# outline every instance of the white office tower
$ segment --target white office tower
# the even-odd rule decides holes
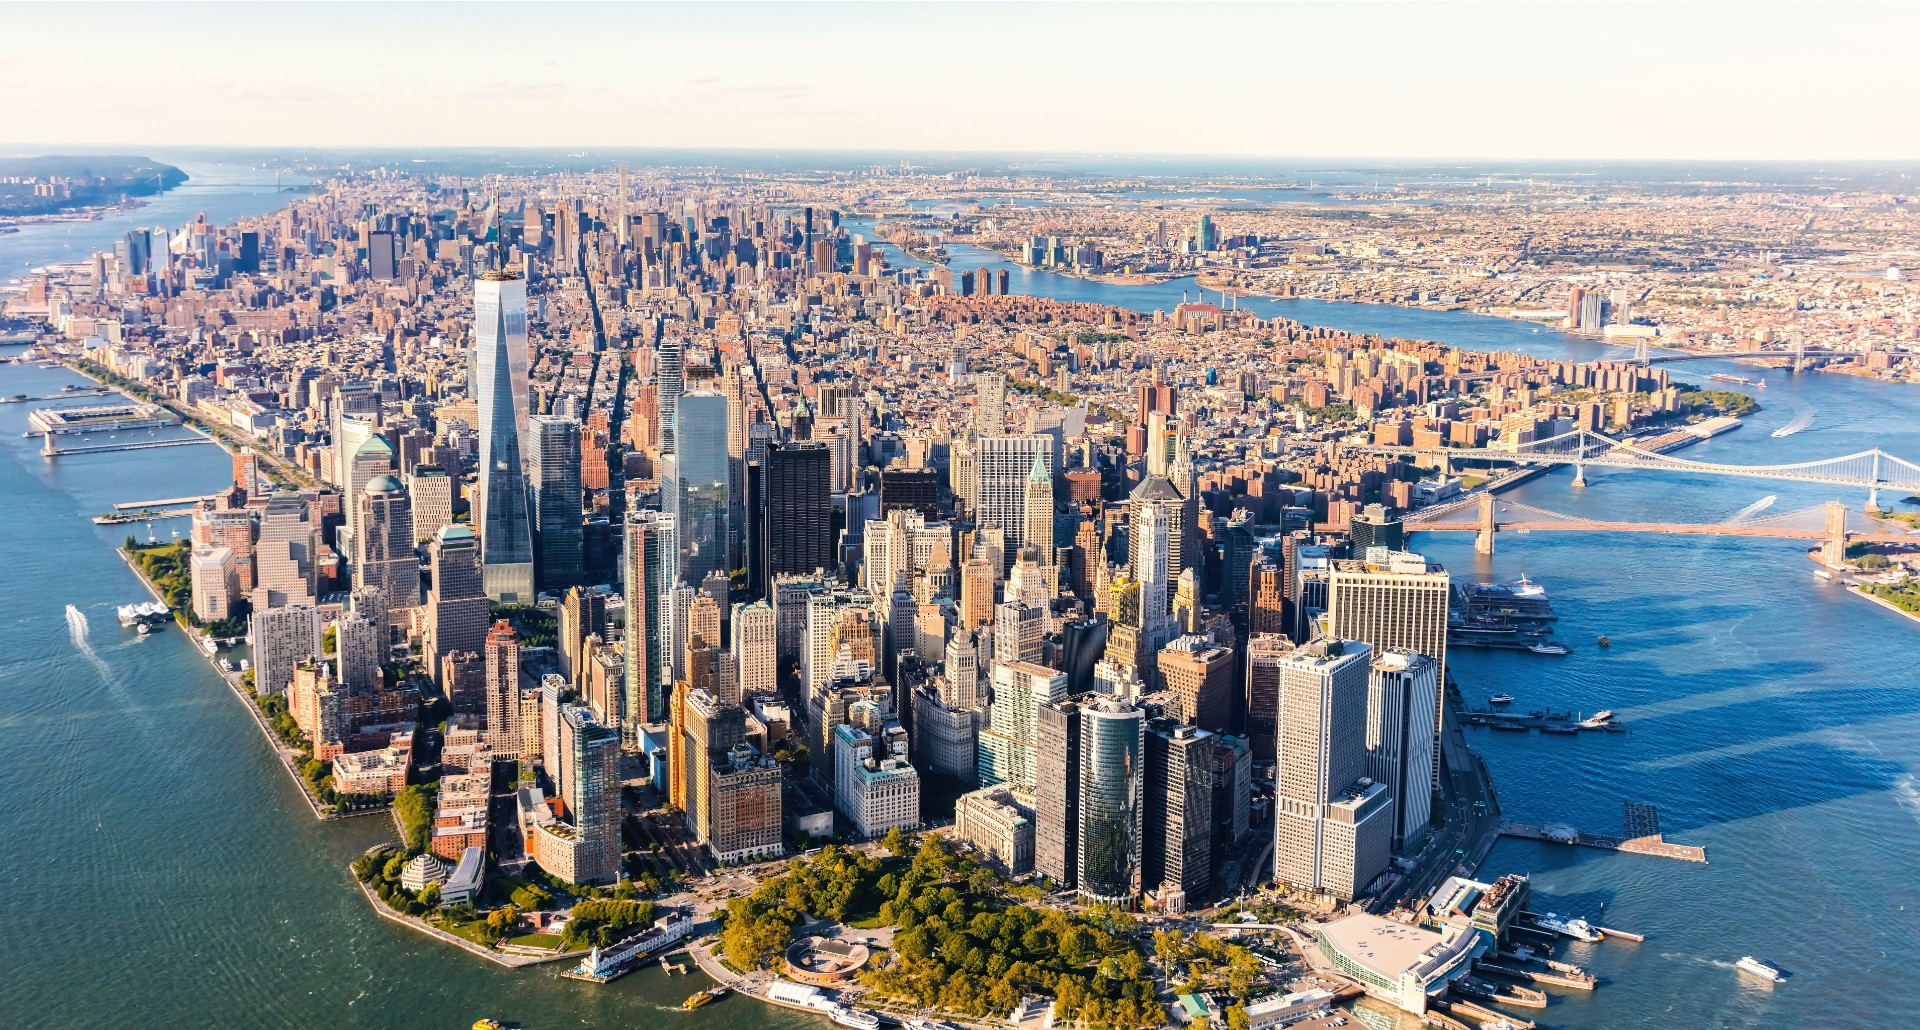
[[[1378,651],[1372,663],[1367,710],[1367,746],[1369,777],[1387,786],[1394,814],[1392,847],[1397,851],[1419,834],[1430,818],[1433,767],[1435,763],[1434,739],[1428,728],[1434,724],[1433,710],[1438,698],[1437,664],[1429,657],[1401,648]]]
[[[393,463],[393,451],[378,431],[377,415],[353,414],[340,416],[337,420],[340,434],[335,443],[336,476],[342,485],[344,523],[349,542],[358,538],[359,514],[353,504],[371,480],[390,471]]]
[[[489,599],[505,603],[531,603],[535,596],[532,532],[524,461],[529,419],[529,367],[525,283],[511,272],[488,271],[475,284],[475,338],[477,382],[471,388],[479,411],[477,501],[473,522],[481,528],[483,574]]]
[[[997,572],[1004,575],[1021,545],[1032,543],[1051,551],[1052,543],[1050,505],[1045,531],[1040,540],[1026,540],[1029,478],[1037,467],[1052,470],[1054,439],[1045,435],[984,437],[977,442],[975,498],[977,526],[997,528],[1002,532],[1005,546]]]
[[[411,502],[416,544],[425,544],[433,539],[440,528],[452,525],[454,482],[447,470],[434,465],[417,465],[405,481]]]
[[[732,615],[732,644],[735,666],[739,675],[741,697],[746,698],[776,693],[776,624],[773,608],[763,600],[734,605]]]
[[[1445,683],[1447,630],[1451,583],[1447,570],[1414,552],[1389,551],[1384,561],[1334,560],[1326,576],[1328,634],[1342,639],[1363,641],[1377,649],[1402,648],[1434,659],[1437,682]],[[1443,704],[1433,709],[1436,747],[1446,713]]]
[[[1005,421],[1007,378],[1003,372],[982,372],[975,377],[977,397],[973,420],[976,435],[982,438],[1002,436],[1005,431]]]
[[[375,689],[381,677],[381,663],[386,650],[386,641],[381,638],[383,627],[363,615],[348,614],[334,623],[338,679],[352,693]]]
[[[1372,649],[1364,642],[1327,638],[1297,649],[1279,660],[1280,709],[1275,792],[1275,881],[1295,889],[1351,901],[1387,866],[1391,853],[1392,807],[1386,786],[1367,777],[1366,729]]]
[[[278,608],[256,607],[250,618],[250,642],[254,652],[256,693],[262,695],[280,693],[292,682],[294,669],[301,661],[321,653],[321,621],[319,609],[300,605]]]

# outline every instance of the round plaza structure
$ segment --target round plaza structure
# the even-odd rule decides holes
[[[829,986],[853,978],[870,958],[870,950],[863,944],[813,936],[795,942],[785,951],[789,977],[793,980],[818,986]]]

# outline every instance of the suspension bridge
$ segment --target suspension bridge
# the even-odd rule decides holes
[[[1920,492],[1920,466],[1875,448],[1843,456],[1796,463],[1764,465],[1743,465],[1695,461],[1645,449],[1627,441],[1583,429],[1540,440],[1495,447],[1420,449],[1402,445],[1354,445],[1353,449],[1366,453],[1440,458],[1444,474],[1455,460],[1513,464],[1574,465],[1576,485],[1584,485],[1586,466],[1653,470],[1803,482],[1868,490],[1868,506],[1878,508],[1878,492],[1885,488],[1909,494]]]
[[[1599,520],[1554,511],[1481,493],[1462,502],[1414,513],[1403,524],[1407,532],[1475,532],[1477,551],[1492,554],[1496,532],[1641,532],[1712,536],[1730,536],[1821,541],[1824,558],[1837,563],[1844,555],[1848,541],[1853,536],[1906,537],[1911,531],[1903,524],[1877,518],[1834,502],[1794,511],[1755,517],[1739,517],[1716,523],[1690,523]]]

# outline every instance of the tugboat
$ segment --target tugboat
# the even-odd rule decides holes
[[[1779,969],[1750,956],[1743,956],[1736,964],[1736,969],[1773,982],[1777,982],[1783,979],[1783,975]]]

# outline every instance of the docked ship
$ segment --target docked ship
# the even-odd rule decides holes
[[[953,1026],[942,1021],[920,1018],[914,1018],[906,1021],[905,1025],[908,1030],[956,1030]]]
[[[650,930],[604,950],[595,946],[578,966],[560,974],[566,977],[600,983],[605,983],[619,976],[645,959],[673,948],[690,935],[695,921],[683,915],[671,914],[657,919]]]
[[[1583,941],[1592,942],[1601,940],[1604,936],[1592,927],[1584,918],[1574,917],[1564,919],[1556,913],[1549,912],[1543,916],[1535,916],[1533,922],[1541,929]]]
[[[1779,981],[1783,979],[1783,975],[1779,969],[1750,956],[1743,956],[1736,964],[1736,968],[1752,975],[1771,981]]]
[[[843,1005],[834,1005],[827,1013],[830,1019],[835,1023],[853,1030],[878,1030],[880,1023],[877,1014]]]

